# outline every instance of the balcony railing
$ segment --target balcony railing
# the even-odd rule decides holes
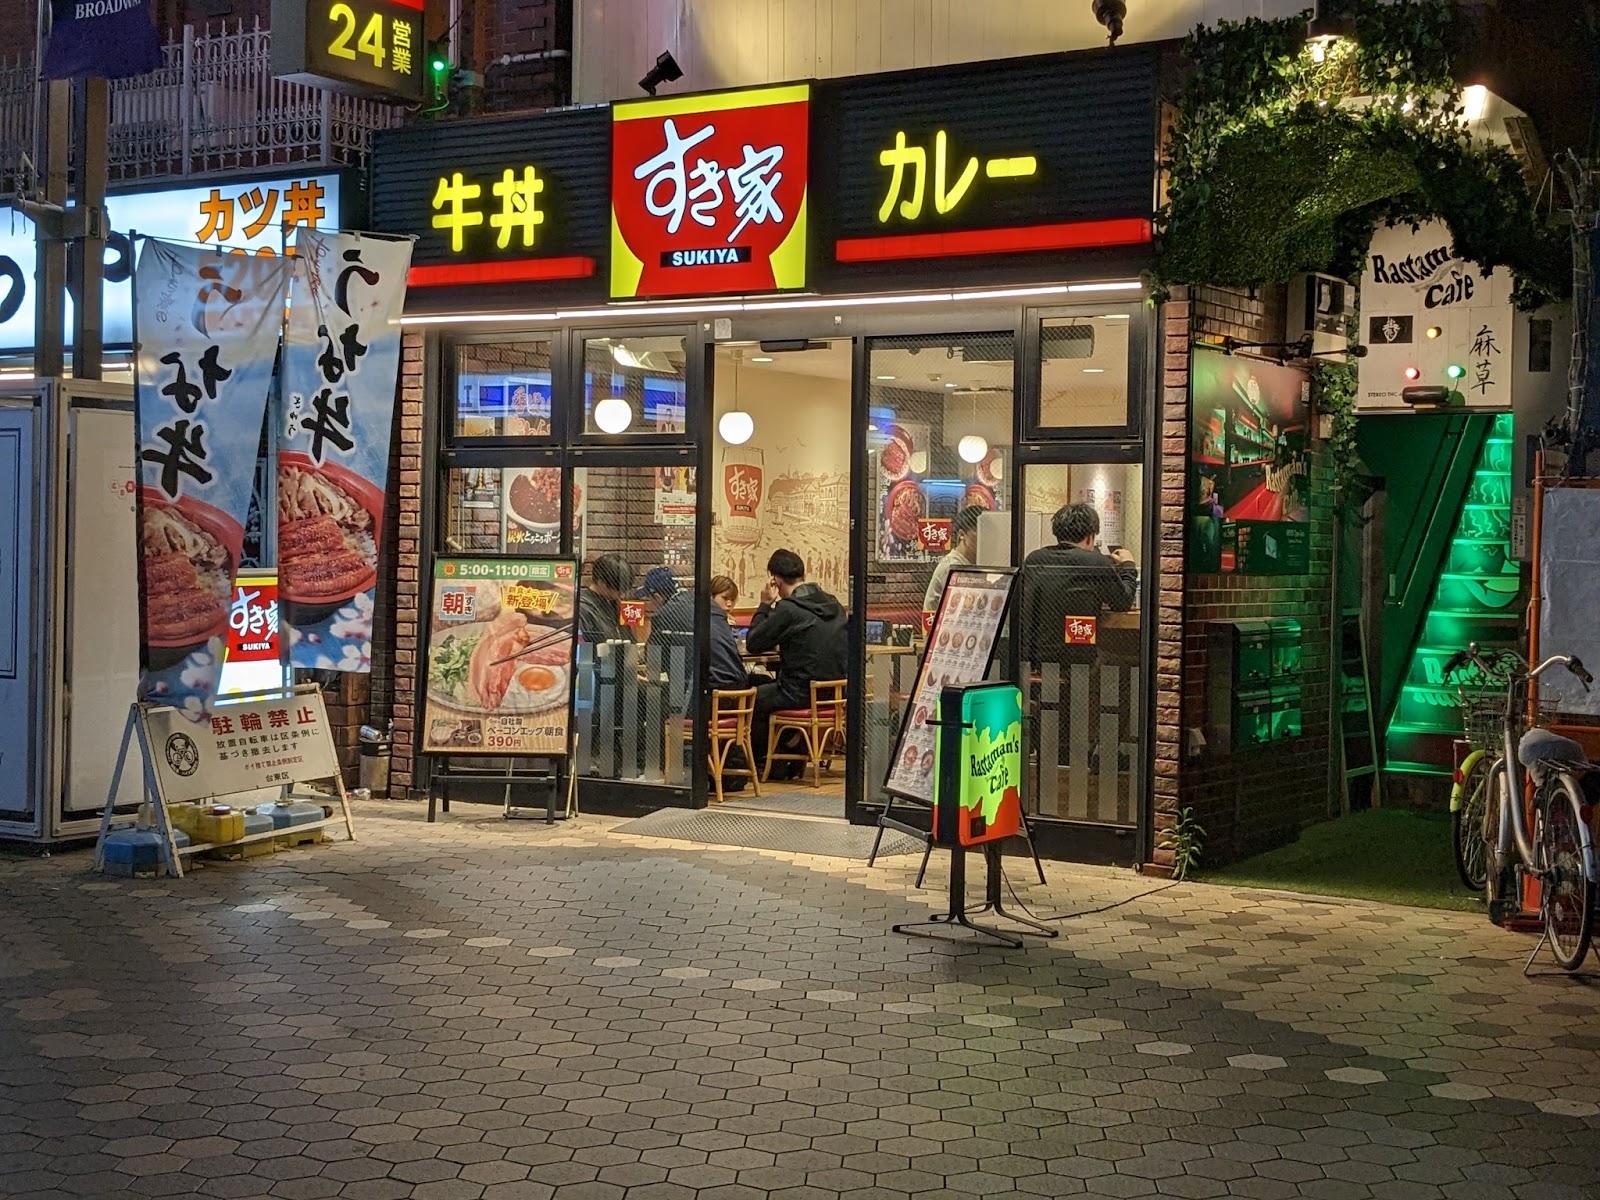
[[[163,66],[147,75],[111,82],[108,166],[110,183],[292,166],[357,166],[362,163],[373,131],[400,123],[402,108],[272,77],[270,32],[257,21],[252,26],[184,27],[182,38],[165,45]],[[0,63],[0,194],[19,190],[22,158],[33,146],[34,68],[30,60]]]

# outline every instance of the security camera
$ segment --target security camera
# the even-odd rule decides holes
[[[663,51],[657,58],[654,65],[639,82],[638,86],[651,96],[656,95],[658,86],[664,82],[673,82],[682,78],[683,72],[669,51]]]

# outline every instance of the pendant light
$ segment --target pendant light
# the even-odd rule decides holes
[[[743,352],[743,347],[734,349],[733,356],[734,370],[732,408],[721,417],[718,423],[718,432],[725,442],[731,445],[743,445],[753,436],[754,424],[752,415],[739,407],[739,375]]]
[[[627,401],[619,397],[609,397],[598,401],[593,410],[593,418],[596,425],[602,432],[609,434],[620,434],[630,426],[634,416],[632,408]]]
[[[971,433],[960,438],[957,444],[957,455],[966,463],[977,464],[987,456],[989,446],[985,437],[975,433]],[[977,391],[968,392],[971,402],[971,422],[974,428],[977,424],[976,399]]]

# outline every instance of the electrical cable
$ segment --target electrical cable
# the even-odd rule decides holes
[[[1035,920],[1043,922],[1055,922],[1108,912],[1137,900],[1169,890],[1177,886],[1179,881],[1172,881],[1137,894],[1107,904],[1097,908],[1049,915],[1041,915],[1036,913],[1023,902],[1004,867],[1003,858],[1000,863],[1001,876],[1013,900],[1022,911]]]

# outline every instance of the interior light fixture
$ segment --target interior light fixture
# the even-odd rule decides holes
[[[976,464],[980,462],[986,457],[989,448],[987,440],[980,435],[970,434],[959,439],[957,446],[958,455],[964,461],[970,464]]]
[[[1430,340],[1438,339],[1442,334],[1442,329],[1438,326],[1432,326],[1427,328],[1425,336]]]
[[[772,356],[758,355],[751,358],[751,362],[763,364],[775,362]]]
[[[895,381],[898,376],[891,374],[880,374],[875,377],[877,381]]]
[[[958,386],[956,382],[950,381],[946,381],[943,386],[948,389],[954,389]]]
[[[649,95],[655,96],[660,83],[677,81],[682,78],[683,72],[669,51],[663,51],[658,56],[654,64],[647,73],[639,82],[638,86]]]
[[[1101,319],[1106,320],[1130,320],[1130,314],[1124,313],[1108,313],[1102,315]]]
[[[748,442],[753,435],[754,424],[752,415],[740,407],[739,373],[743,355],[743,349],[735,349],[733,353],[733,393],[730,410],[721,417],[718,423],[718,432],[726,443],[737,446]]]
[[[619,434],[628,428],[634,417],[633,409],[626,400],[618,397],[609,397],[599,401],[593,408],[593,418],[596,425],[602,432],[609,434]]]
[[[1083,368],[1082,372],[1086,374],[1100,374],[1105,373],[1105,368]]]

